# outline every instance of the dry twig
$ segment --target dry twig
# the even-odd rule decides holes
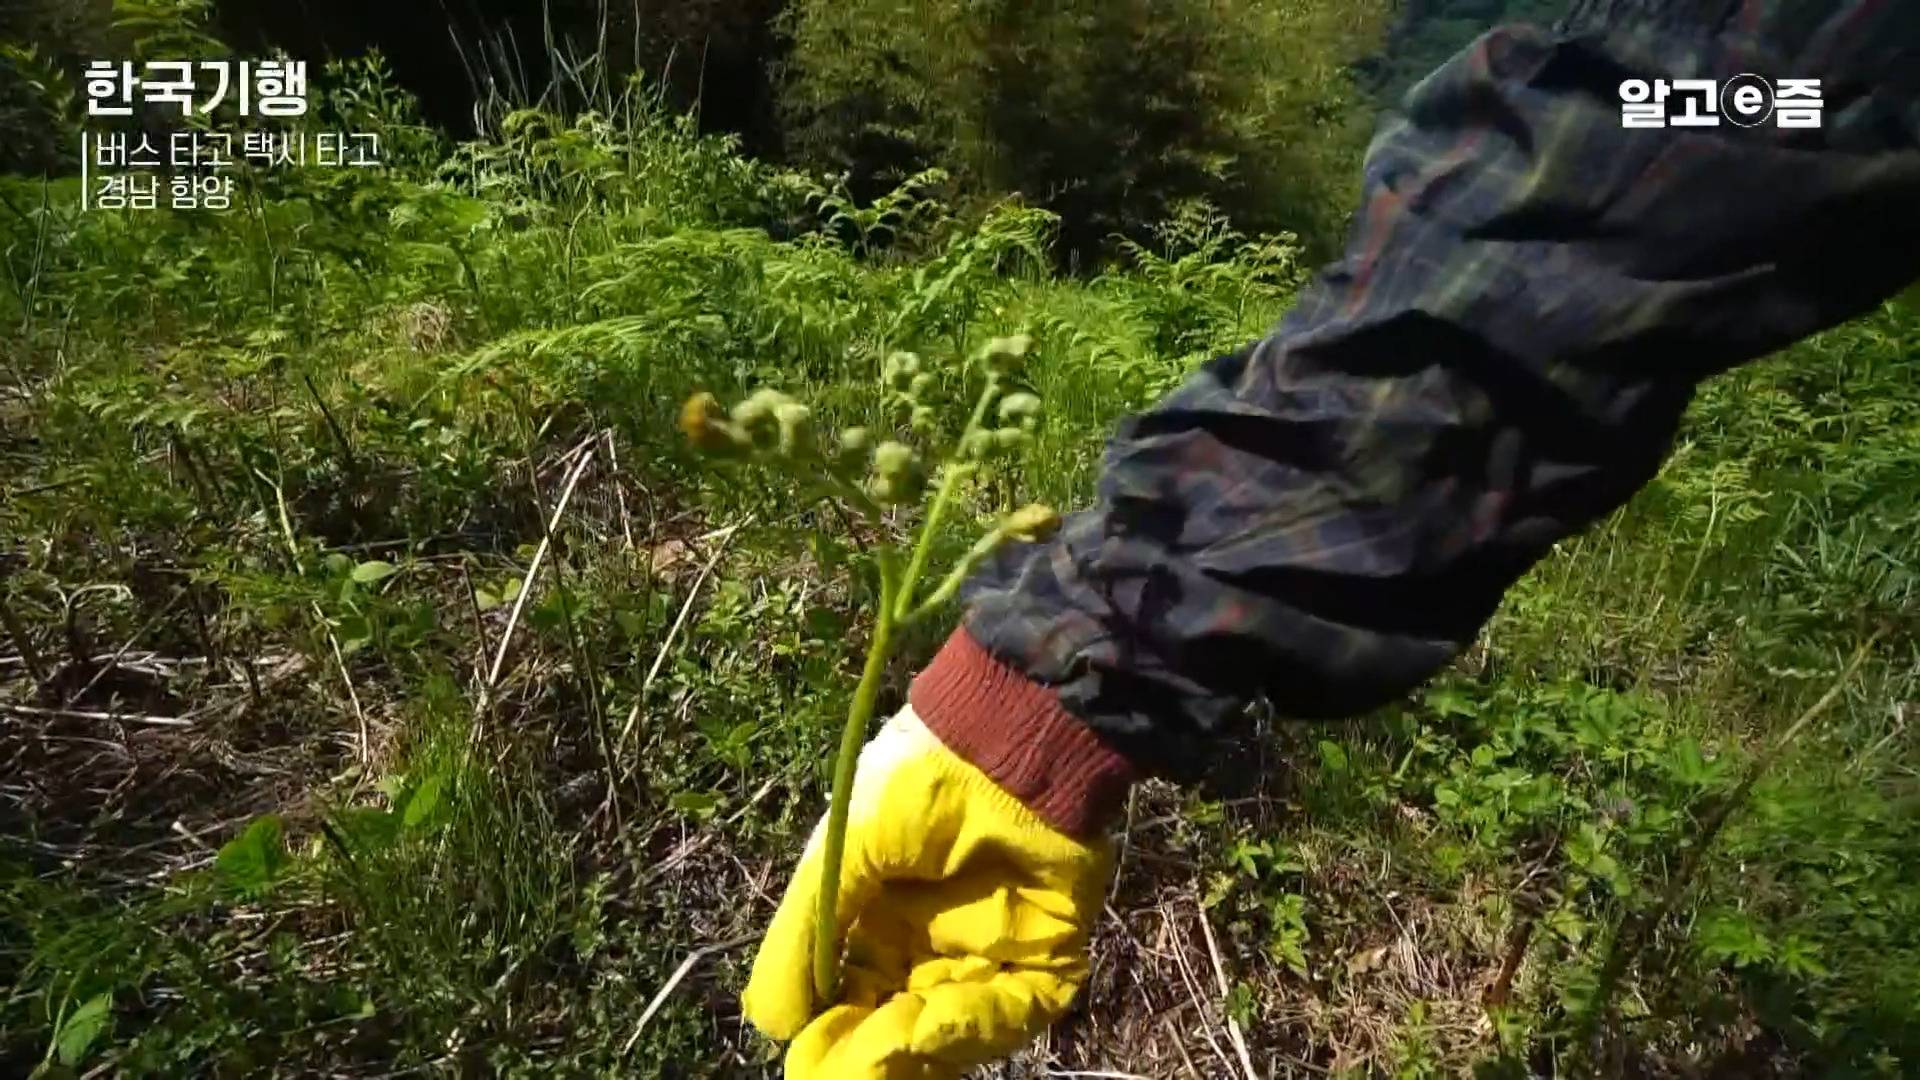
[[[524,575],[485,681],[480,689],[473,739],[478,740],[486,718],[493,707],[495,694],[511,643],[529,594],[550,546],[550,537],[557,528],[582,474],[592,459],[593,453],[590,447],[593,437],[588,438],[568,456],[579,455],[565,482],[549,523]]]
[[[707,956],[734,948],[753,940],[753,935],[745,935],[735,938],[701,947],[689,954],[674,971],[644,1009],[633,1032],[621,1050],[623,1056],[631,1053],[648,1023],[662,1006],[667,998],[698,962]]]
[[[748,518],[734,525],[709,533],[707,538],[712,538],[720,541],[697,577],[675,620],[654,659],[618,736],[617,746],[623,749],[637,721],[639,712],[648,691],[662,668],[674,642],[686,623],[693,605],[703,585],[725,552],[732,536],[752,521],[751,514]]]
[[[185,728],[194,726],[194,721],[188,717],[172,717],[111,711],[48,708],[27,706],[0,702],[0,710],[18,715],[63,718],[117,721],[155,726]]]
[[[44,692],[50,681],[50,677],[26,630],[18,621],[4,598],[0,598],[0,627],[4,627],[19,651],[20,658],[34,682],[37,690]]]
[[[1225,1008],[1225,1003],[1230,994],[1230,989],[1220,953],[1204,907],[1196,904],[1198,919],[1206,943],[1222,1001],[1229,1037],[1248,1080],[1258,1080],[1258,1075],[1254,1069],[1241,1025]]]

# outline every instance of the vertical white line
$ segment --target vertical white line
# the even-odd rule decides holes
[[[83,130],[81,134],[81,156],[82,160],[81,185],[82,190],[81,209],[84,213],[90,207],[89,176],[90,157],[88,145],[87,133]]]

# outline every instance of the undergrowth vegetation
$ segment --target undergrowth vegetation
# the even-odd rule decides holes
[[[230,214],[82,213],[73,180],[0,181],[6,380],[0,395],[0,971],[0,1061],[11,1071],[385,1074],[408,1068],[734,1076],[772,1070],[776,1051],[742,1026],[736,1004],[751,947],[824,796],[874,605],[859,552],[912,535],[917,515],[899,508],[853,523],[766,475],[700,469],[674,428],[677,405],[698,389],[732,401],[773,385],[803,394],[820,429],[904,433],[909,423],[873,404],[897,351],[955,370],[993,337],[1031,335],[1022,378],[1048,409],[1003,465],[1019,483],[971,485],[949,511],[976,534],[1023,501],[1084,505],[1104,432],[1208,356],[1263,333],[1303,280],[1294,239],[1246,236],[1192,203],[1096,277],[1057,276],[1054,215],[1014,200],[964,214],[940,203],[929,174],[870,204],[834,184],[753,163],[632,91],[573,117],[514,111],[469,145],[443,146],[364,63],[333,70],[317,122],[393,131],[393,168],[258,173]],[[1222,1024],[1237,1022],[1262,1072],[1537,1072],[1910,1074],[1920,1063],[1920,754],[1909,727],[1920,663],[1914,631],[1920,543],[1920,318],[1895,305],[1705,388],[1669,466],[1628,509],[1557,551],[1518,587],[1470,655],[1414,701],[1337,726],[1256,715],[1204,789],[1139,788],[1122,827],[1121,870],[1077,1011],[1007,1069],[1229,1074]],[[881,708],[895,704],[952,619],[909,627],[881,678]]]
[[[1379,45],[1390,8],[1377,0],[1303,0],[1282,4],[1227,0],[1059,0],[1042,6],[1015,0],[796,0],[782,16],[793,40],[780,90],[790,157],[845,173],[861,188],[928,166],[950,169],[971,190],[1023,192],[1061,219],[1059,243],[1069,255],[1089,257],[1106,250],[1113,234],[1136,237],[1189,199],[1210,199],[1246,229],[1291,228],[1324,240],[1335,237],[1353,196],[1371,113],[1361,108],[1351,65]]]

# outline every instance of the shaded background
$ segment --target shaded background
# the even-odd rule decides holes
[[[639,68],[660,78],[678,106],[698,106],[704,128],[739,134],[749,152],[769,157],[781,152],[775,88],[785,50],[778,24],[784,0],[550,0],[216,0],[213,6],[221,36],[245,53],[277,48],[315,62],[378,50],[387,57],[400,83],[419,97],[427,115],[454,136],[471,134],[478,77],[505,71],[533,86],[551,79],[545,45],[550,36],[586,54],[604,38],[612,61],[621,73]],[[1361,64],[1360,76],[1382,100],[1388,100],[1480,31],[1502,20],[1551,21],[1565,0],[1402,0],[1383,53]],[[116,55],[109,0],[12,0],[0,5],[0,40],[37,46],[45,56],[77,65],[89,57]],[[0,170],[21,170],[27,139],[10,137],[0,148]],[[25,107],[7,96],[5,63],[0,61],[0,121]]]
[[[544,4],[510,0],[302,0],[291,3],[227,0],[216,5],[223,36],[243,52],[275,48],[313,59],[358,55],[377,47],[389,60],[400,82],[419,96],[429,117],[455,135],[471,134],[476,81],[491,76],[535,88],[552,80],[547,41],[567,45],[575,55],[591,55],[602,41],[616,73],[642,69],[664,81],[677,105],[699,105],[704,125],[740,134],[757,153],[774,150],[773,72],[781,39],[773,29],[784,0],[631,0],[602,5],[598,0],[555,0]]]
[[[774,29],[785,0],[547,0],[214,0],[213,30],[241,54],[263,54],[277,48],[318,68],[325,60],[382,52],[400,84],[418,96],[427,116],[453,136],[473,135],[473,107],[488,78],[534,90],[553,81],[548,42],[580,56],[593,55],[602,41],[617,76],[639,69],[663,82],[673,103],[684,108],[698,104],[705,127],[739,133],[752,153],[778,153],[773,91],[782,38]],[[126,44],[113,27],[112,0],[6,0],[0,3],[0,41],[30,46],[75,78],[87,59],[125,56]],[[34,147],[17,72],[0,59],[1,172],[43,167],[44,154]]]

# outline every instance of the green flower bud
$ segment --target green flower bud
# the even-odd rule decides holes
[[[1032,436],[1026,431],[1016,428],[1004,428],[993,430],[992,435],[996,448],[1003,452],[1011,452],[1022,448],[1031,442]]]
[[[924,478],[920,462],[912,449],[896,441],[889,440],[881,443],[874,450],[872,458],[872,473],[867,482],[867,490],[880,503],[890,505],[908,502],[919,494]]]
[[[914,451],[909,447],[896,441],[889,440],[881,443],[874,450],[872,461],[875,474],[883,478],[902,478],[914,470],[916,464]]]
[[[752,431],[769,422],[776,407],[792,402],[791,397],[777,390],[760,389],[734,406],[730,415],[734,422]]]
[[[872,436],[870,430],[864,427],[854,427],[843,430],[839,437],[839,447],[842,455],[850,457],[866,452],[872,446]]]
[[[883,381],[888,387],[898,390],[904,390],[910,385],[912,378],[921,372],[921,361],[917,354],[909,352],[896,352],[889,355],[883,365]]]
[[[749,437],[755,446],[770,449],[778,442],[778,424],[775,413],[780,407],[794,403],[790,396],[777,390],[761,389],[735,405],[731,411],[731,418]]]
[[[883,505],[902,505],[914,501],[922,493],[924,477],[918,471],[901,477],[874,476],[869,479],[866,485],[867,492],[875,501]]]
[[[917,399],[933,388],[934,378],[930,373],[920,373],[911,378],[906,392],[908,396]]]
[[[909,421],[910,429],[917,433],[924,433],[929,431],[933,428],[935,420],[935,411],[931,406],[917,405],[911,411]]]
[[[1016,421],[1029,418],[1037,418],[1041,409],[1041,401],[1038,395],[1028,392],[1015,392],[1002,399],[998,407],[998,414],[1001,419],[1009,421]]]
[[[744,430],[730,421],[713,394],[703,391],[692,395],[683,405],[679,414],[678,425],[695,449],[710,453],[729,453],[745,449],[750,441]]]
[[[816,450],[810,416],[810,409],[806,406],[793,401],[774,406],[773,413],[778,430],[778,448],[782,455],[791,458],[812,456]]]
[[[1004,375],[1011,374],[1019,370],[1032,343],[1029,335],[1019,334],[989,340],[981,351],[981,358],[991,371]]]
[[[963,437],[959,449],[960,455],[965,458],[977,460],[986,458],[991,454],[995,446],[993,433],[983,430],[976,430],[968,433]]]
[[[1059,514],[1049,506],[1037,503],[1024,506],[1006,516],[997,528],[1003,535],[1018,541],[1030,543],[1042,541],[1052,536],[1060,527],[1062,520]]]

